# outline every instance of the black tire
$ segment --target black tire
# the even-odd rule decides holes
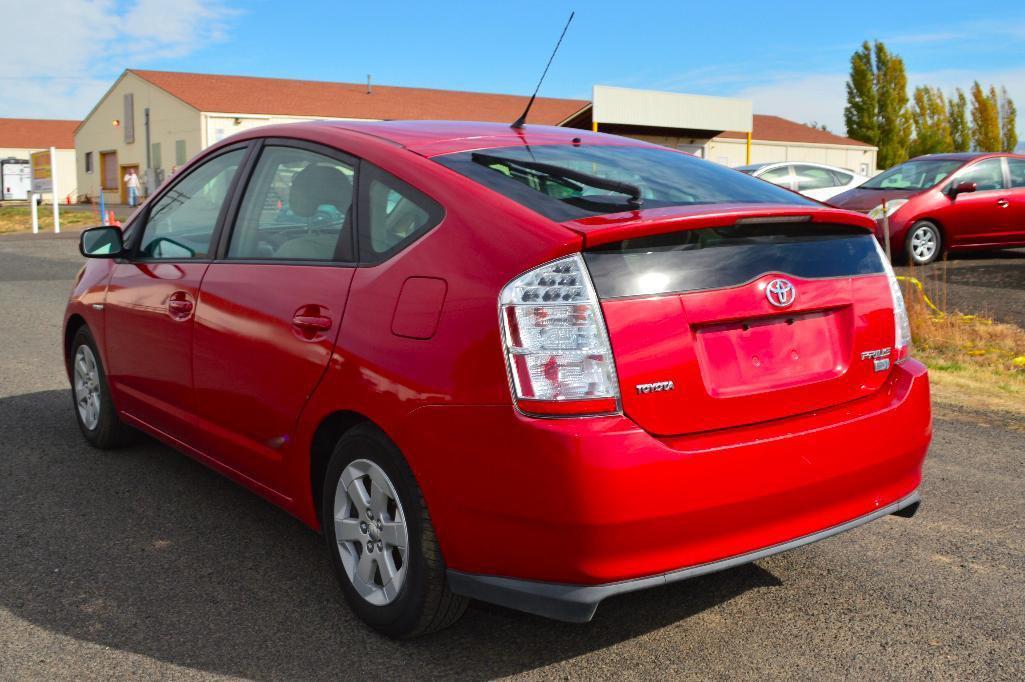
[[[906,257],[909,263],[918,266],[927,265],[935,261],[943,254],[943,236],[941,231],[935,223],[924,220],[914,223],[908,231],[905,244]],[[933,250],[920,257],[916,252],[913,244],[919,237],[929,235],[933,241]]]
[[[80,429],[89,444],[101,450],[107,450],[121,447],[131,440],[133,431],[119,419],[111,399],[105,371],[100,354],[88,327],[83,325],[77,331],[73,338],[69,353],[69,365],[73,411]],[[86,424],[79,409],[78,400],[76,396],[76,381],[75,362],[78,351],[81,346],[87,346],[95,362],[98,378],[99,400],[98,418],[94,426]]]
[[[385,635],[396,638],[412,638],[442,629],[456,622],[466,609],[468,599],[452,593],[447,586],[446,568],[422,494],[401,452],[385,435],[372,425],[364,423],[349,430],[337,443],[327,468],[322,491],[321,517],[324,536],[332,565],[349,606],[365,623]],[[402,586],[392,602],[382,605],[371,604],[357,591],[345,570],[335,533],[334,514],[335,493],[343,471],[356,460],[367,460],[380,467],[391,481],[402,507],[408,533],[407,570]]]

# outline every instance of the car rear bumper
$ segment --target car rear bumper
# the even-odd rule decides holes
[[[913,359],[895,366],[883,387],[869,397],[813,413],[738,428],[667,438],[654,437],[623,416],[582,419],[533,419],[517,414],[511,407],[447,406],[416,410],[397,439],[422,488],[454,585],[480,596],[519,593],[508,585],[554,583],[554,591],[595,587],[584,603],[596,603],[611,583],[643,586],[667,582],[667,576],[693,569],[705,572],[744,561],[810,541],[849,524],[887,514],[911,499],[920,484],[922,465],[932,434],[927,372]]]
[[[579,585],[523,580],[488,575],[472,574],[451,570],[447,572],[450,589],[456,594],[555,619],[572,622],[587,622],[592,618],[600,602],[611,596],[660,586],[735,567],[834,536],[890,514],[914,515],[921,499],[917,490],[898,501],[850,521],[795,539],[741,555],[651,576],[601,585]]]

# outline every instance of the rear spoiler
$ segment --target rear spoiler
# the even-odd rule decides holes
[[[739,224],[812,222],[812,223],[855,226],[873,234],[877,226],[875,221],[860,213],[824,206],[783,206],[771,204],[733,204],[704,205],[643,210],[590,217],[561,224],[582,235],[587,248],[629,239],[710,227],[726,227]]]

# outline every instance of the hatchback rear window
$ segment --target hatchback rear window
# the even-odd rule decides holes
[[[598,294],[603,299],[688,292],[739,286],[768,273],[777,273],[811,279],[877,274],[884,272],[872,234],[859,228],[805,223],[751,223],[719,228],[706,228],[627,240],[591,249],[583,254]]]
[[[580,144],[505,147],[437,156],[434,160],[489,188],[502,194],[557,222],[638,209],[705,204],[752,203],[816,205],[798,195],[725,167],[678,152],[655,147],[596,145]]]

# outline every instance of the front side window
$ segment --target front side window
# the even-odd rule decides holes
[[[1025,160],[1014,158],[1008,158],[1008,165],[1010,173],[1011,188],[1025,188]]]
[[[244,157],[245,149],[238,149],[220,155],[207,161],[169,188],[149,211],[138,253],[140,257],[151,259],[182,260],[209,258],[211,254],[211,241],[224,202],[229,192],[232,181]]]
[[[262,152],[244,196],[228,249],[228,258],[269,260],[352,261],[351,236],[354,165],[304,149],[280,146],[268,146]]]
[[[418,190],[392,175],[378,168],[364,163],[361,184],[366,215],[360,219],[364,222],[360,256],[365,261],[380,261],[416,239],[439,222],[443,214],[442,207]]]
[[[779,188],[728,168],[683,153],[657,147],[559,144],[507,147],[435,156],[435,161],[557,222],[642,209],[705,204],[752,203],[807,205],[811,202]]]
[[[829,170],[814,166],[800,165],[794,167],[797,183],[797,190],[803,191],[828,188],[837,185],[836,180]]]
[[[955,183],[969,182],[976,184],[976,191],[996,190],[1005,188],[1001,158],[991,158],[979,162],[965,169],[956,176]]]
[[[758,176],[762,180],[791,189],[791,179],[789,166],[784,166],[779,167],[768,170]]]
[[[894,167],[878,175],[861,185],[862,189],[883,189],[914,190],[930,188],[942,181],[965,163],[961,160],[939,159],[922,159],[909,161]]]

